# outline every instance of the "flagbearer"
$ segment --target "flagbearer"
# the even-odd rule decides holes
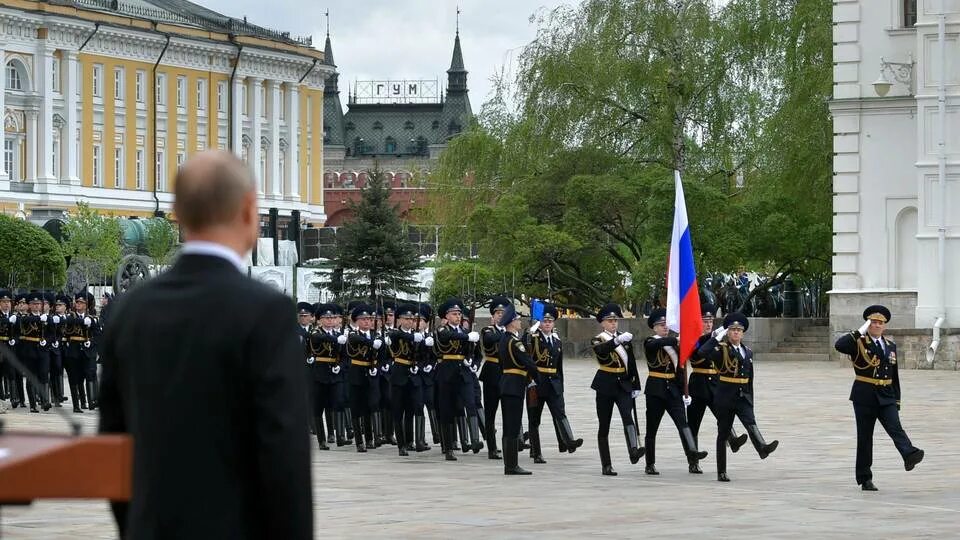
[[[904,461],[905,470],[910,471],[924,458],[924,451],[913,446],[901,425],[899,417],[901,390],[897,367],[896,344],[884,336],[885,328],[891,317],[890,311],[882,305],[874,305],[864,309],[863,316],[865,322],[859,329],[840,337],[834,345],[837,351],[850,356],[855,375],[850,397],[855,413],[857,428],[856,481],[863,491],[878,491],[872,480],[873,431],[878,420],[891,438]]]

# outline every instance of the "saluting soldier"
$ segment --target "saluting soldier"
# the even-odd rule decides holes
[[[500,390],[500,397],[502,405],[503,431],[502,441],[504,468],[505,475],[529,475],[533,473],[520,467],[518,463],[519,448],[521,443],[521,429],[524,398],[528,384],[536,387],[541,380],[535,362],[530,358],[520,337],[520,317],[512,304],[505,306],[501,319],[505,330],[498,348],[501,371]]]
[[[590,341],[599,366],[591,385],[596,392],[596,406],[599,422],[598,443],[603,475],[617,476],[611,462],[608,437],[613,409],[615,405],[619,411],[624,428],[628,451],[631,463],[636,464],[645,453],[645,449],[639,446],[637,426],[634,421],[635,407],[635,399],[639,397],[641,388],[632,343],[632,333],[618,331],[619,320],[623,317],[621,307],[612,303],[601,307],[596,319],[601,325],[602,331]]]
[[[754,413],[754,385],[753,351],[742,342],[742,338],[749,326],[749,320],[742,314],[737,312],[728,314],[724,319],[723,327],[701,347],[700,354],[711,360],[718,368],[718,383],[715,393],[715,404],[718,421],[718,433],[716,442],[718,481],[729,482],[726,470],[726,444],[736,416],[747,429],[749,437],[761,459],[764,459],[778,447],[777,439],[767,444],[758,428]]]
[[[474,408],[473,381],[475,377],[471,369],[472,363],[468,355],[472,352],[469,344],[479,342],[480,336],[475,332],[464,332],[460,325],[465,307],[460,299],[450,298],[439,307],[437,314],[444,318],[444,323],[434,333],[434,350],[438,360],[436,379],[438,398],[439,419],[441,424],[441,442],[446,461],[458,460],[453,453],[453,442],[456,429],[454,423],[458,414],[466,406]],[[474,410],[470,425],[474,439],[473,452],[478,453],[483,447],[479,439],[479,428]]]
[[[856,481],[863,491],[878,491],[872,480],[873,432],[878,420],[891,438],[904,461],[905,470],[910,471],[924,458],[924,451],[913,446],[900,423],[901,388],[898,373],[895,343],[883,334],[891,316],[889,309],[881,305],[872,305],[864,310],[863,315],[865,322],[859,329],[840,337],[834,345],[837,351],[850,356],[855,375],[850,396],[855,413],[857,428],[857,448],[855,468]]]
[[[414,417],[419,418],[418,427],[423,421],[423,409],[422,386],[416,351],[424,339],[423,334],[415,329],[416,322],[419,315],[417,306],[412,304],[402,304],[396,307],[395,317],[399,322],[399,328],[394,328],[389,334],[389,350],[394,364],[389,373],[391,385],[391,396],[393,407],[393,424],[396,428],[398,452],[400,456],[407,456],[408,445],[412,442],[407,437],[414,432]],[[415,450],[419,452],[428,449],[418,440]]]
[[[360,304],[351,311],[351,319],[357,327],[347,335],[346,354],[350,362],[349,375],[351,408],[355,426],[354,432],[357,452],[366,452],[367,448],[376,448],[376,441],[379,429],[373,423],[372,414],[379,404],[378,361],[379,350],[383,345],[382,339],[371,330],[374,323],[375,309],[365,304]]]
[[[707,457],[707,452],[699,451],[691,430],[687,424],[685,406],[689,399],[682,388],[684,373],[679,364],[677,352],[679,345],[677,337],[670,336],[666,324],[666,309],[659,308],[652,311],[646,323],[655,333],[644,340],[644,348],[648,372],[645,394],[646,400],[645,473],[649,475],[660,475],[655,466],[656,446],[656,437],[659,426],[665,412],[670,416],[679,432],[680,439],[690,470],[699,469],[698,461]]]
[[[510,300],[501,296],[495,296],[490,301],[491,324],[483,328],[480,333],[481,337],[480,346],[483,357],[483,362],[480,373],[479,379],[482,383],[482,391],[484,407],[484,425],[489,459],[497,460],[502,459],[497,448],[495,423],[500,400],[500,393],[499,388],[501,373],[501,368],[499,364],[499,345],[505,330],[500,324],[500,320],[507,305],[512,305]]]
[[[708,358],[700,353],[700,349],[712,336],[714,322],[716,310],[712,304],[704,304],[701,309],[704,334],[699,337],[693,353],[690,359],[691,371],[689,376],[688,389],[691,402],[687,409],[687,420],[698,448],[699,446],[698,433],[706,410],[708,406],[714,416],[718,419],[714,403],[715,392],[718,382],[718,371],[716,365]],[[735,430],[732,426],[727,442],[732,452],[736,453],[747,440],[747,434],[737,435]],[[699,464],[689,464],[689,472],[695,474],[703,474]]]
[[[530,445],[530,455],[535,463],[544,463],[539,430],[544,404],[548,406],[553,420],[553,424],[563,451],[572,453],[583,444],[583,439],[574,438],[573,431],[565,411],[563,376],[563,351],[560,337],[555,331],[555,322],[558,317],[558,312],[555,306],[545,303],[542,320],[533,324],[530,328],[529,349],[539,375],[539,384],[527,394],[528,401],[527,405]]]

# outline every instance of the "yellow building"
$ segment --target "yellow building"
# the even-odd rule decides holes
[[[210,148],[229,149],[246,160],[256,176],[262,211],[276,207],[282,217],[298,210],[304,220],[321,224],[325,221],[322,190],[323,80],[333,71],[309,38],[298,38],[219,14],[183,0],[0,0],[0,65],[4,66],[5,91],[0,93],[0,109],[4,115],[3,161],[0,165],[0,211],[51,214],[71,209],[79,199],[116,215],[146,216],[171,210],[173,182],[178,165],[198,151]]]

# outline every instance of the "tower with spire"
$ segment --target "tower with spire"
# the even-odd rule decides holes
[[[460,133],[466,126],[472,112],[468,96],[467,73],[464,64],[458,28],[455,37],[453,53],[450,66],[447,72],[447,88],[443,114],[443,125],[447,132],[448,138]]]
[[[344,114],[342,104],[339,97],[338,83],[339,75],[336,69],[329,30],[329,13],[327,13],[327,29],[324,53],[324,63],[334,68],[324,84],[323,116],[324,128],[324,143],[325,153],[336,154],[341,154],[345,151],[344,144]]]

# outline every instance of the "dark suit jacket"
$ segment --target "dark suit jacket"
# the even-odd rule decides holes
[[[623,393],[630,393],[635,390],[641,390],[632,341],[622,344],[627,356],[626,363],[616,351],[617,345],[613,339],[599,334],[590,341],[597,361],[600,367],[596,373],[591,386],[598,394],[615,397]],[[621,372],[605,371],[603,368],[618,370],[624,370]]]
[[[307,430],[308,408],[303,363],[303,348],[297,335],[293,301],[243,275],[229,262],[214,256],[184,255],[168,272],[129,292],[119,300],[103,341],[100,432],[129,432],[134,442],[132,499],[129,504],[113,505],[121,531],[134,540],[164,539],[257,538],[310,539],[313,531],[310,454]]]

